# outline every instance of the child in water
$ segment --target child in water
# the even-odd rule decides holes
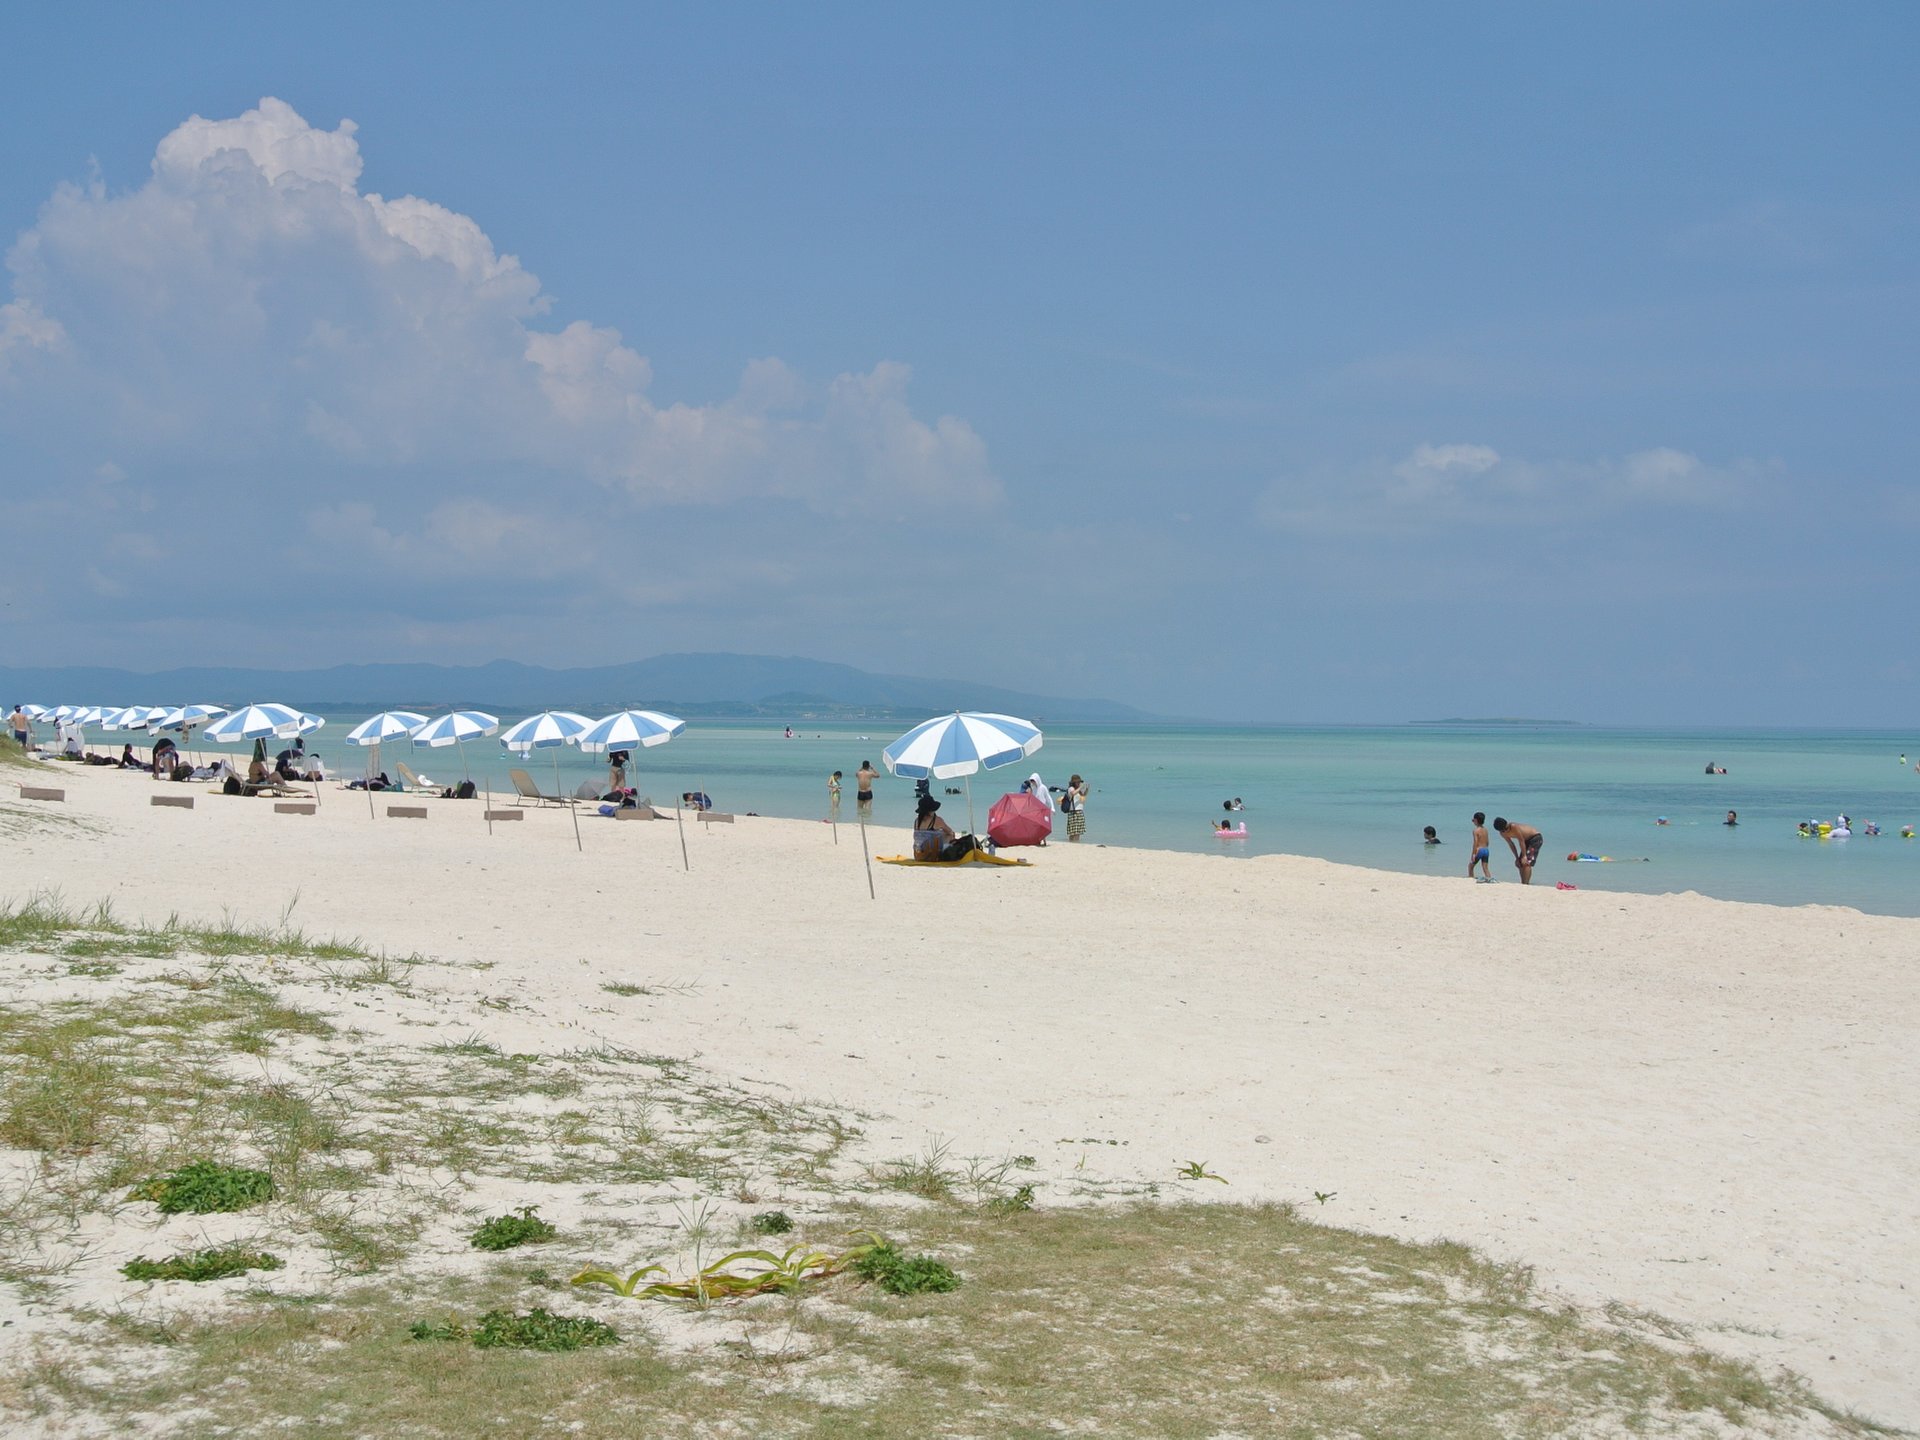
[[[1423,836],[1425,845],[1430,847],[1439,845],[1443,843],[1438,836],[1434,826],[1430,825],[1424,827]]]
[[[1490,866],[1490,845],[1483,812],[1475,812],[1472,818],[1474,826],[1470,840],[1470,856],[1467,874],[1474,879],[1474,868],[1477,863],[1482,873],[1477,878],[1478,883],[1491,883]]]

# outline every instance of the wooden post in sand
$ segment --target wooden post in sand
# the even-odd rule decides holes
[[[869,844],[867,839],[864,815],[859,815],[859,821],[861,836],[861,845],[870,891],[870,899],[877,899],[877,895],[874,885]]]
[[[493,834],[493,826],[490,784],[490,773],[486,783],[485,815],[489,836]]]
[[[681,803],[677,798],[675,810],[676,824],[683,853],[683,871],[690,872],[690,866],[686,844]]]

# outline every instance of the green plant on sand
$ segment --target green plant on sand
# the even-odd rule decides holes
[[[130,1192],[128,1199],[155,1202],[163,1214],[234,1212],[264,1203],[275,1196],[274,1184],[267,1172],[206,1161],[197,1161],[160,1176],[150,1178]]]
[[[154,1261],[142,1256],[121,1267],[122,1276],[135,1281],[157,1281],[176,1280],[199,1282],[221,1279],[256,1270],[269,1271],[281,1269],[284,1262],[270,1253],[249,1251],[238,1247],[206,1248]]]
[[[750,1223],[755,1232],[768,1235],[785,1234],[794,1229],[792,1219],[784,1211],[774,1210],[759,1213],[753,1216]]]
[[[492,1251],[499,1251],[553,1239],[559,1233],[552,1224],[538,1217],[536,1207],[526,1206],[516,1213],[492,1217],[476,1229],[470,1237],[471,1247]]]
[[[1204,1162],[1190,1161],[1176,1168],[1179,1178],[1197,1180],[1213,1180],[1223,1184],[1229,1183],[1221,1176],[1209,1170]]]
[[[868,1248],[854,1263],[855,1274],[892,1294],[901,1295],[951,1292],[959,1286],[959,1278],[949,1266],[928,1255],[905,1256],[890,1242],[882,1240]]]
[[[512,1348],[551,1352],[568,1351],[618,1344],[621,1338],[613,1328],[591,1317],[555,1315],[540,1307],[519,1315],[503,1309],[490,1310],[472,1327],[454,1317],[440,1323],[420,1321],[409,1326],[410,1340],[469,1342],[481,1349]]]

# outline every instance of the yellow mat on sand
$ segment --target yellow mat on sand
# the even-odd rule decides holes
[[[1031,863],[1025,859],[991,855],[976,849],[958,860],[921,860],[908,855],[884,856],[876,857],[881,863],[908,866],[949,867],[977,864],[1005,866],[1027,866]]]

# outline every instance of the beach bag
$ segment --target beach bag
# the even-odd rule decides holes
[[[942,846],[939,858],[943,861],[955,861],[961,859],[978,848],[977,840],[972,834],[960,836]]]
[[[176,782],[192,780],[192,766],[183,764],[174,767],[171,772],[171,779]]]
[[[602,803],[597,808],[599,814],[606,817],[612,817],[616,815],[619,807],[611,803]]]
[[[222,793],[226,795],[238,795],[242,793],[243,787],[237,777],[229,775],[224,781],[222,787]]]
[[[476,799],[476,785],[469,779],[459,783],[451,792],[453,798],[467,800]]]

